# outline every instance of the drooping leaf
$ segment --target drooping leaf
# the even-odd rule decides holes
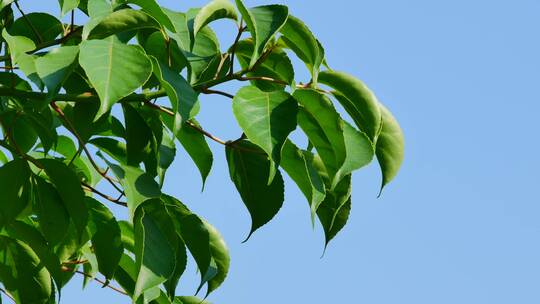
[[[50,184],[41,178],[39,177],[35,177],[36,182],[34,189],[34,204],[38,218],[39,227],[47,241],[52,245],[58,244],[66,235],[69,228],[70,219],[66,208],[57,190]]]
[[[122,107],[124,115],[126,130],[127,164],[131,166],[137,166],[142,162],[146,160],[155,148],[155,142],[153,137],[152,130],[147,124],[144,119],[134,107],[128,104],[123,104]]]
[[[326,197],[317,210],[317,215],[322,225],[325,235],[325,247],[330,242],[345,225],[348,219],[351,206],[351,176],[349,175],[340,181],[338,185],[331,191],[328,191]]]
[[[49,97],[51,99],[59,92],[64,82],[71,73],[75,67],[79,50],[78,46],[63,46],[58,48],[53,49],[43,56],[36,59],[35,64],[37,73],[47,88]]]
[[[211,171],[213,161],[213,155],[204,136],[186,123],[176,134],[176,137],[194,162],[200,172],[203,184],[203,190],[206,179]],[[191,123],[200,126],[196,121],[192,120]]]
[[[230,258],[228,249],[221,235],[216,228],[209,224],[208,222],[204,221],[204,224],[209,234],[210,249],[212,260],[216,267],[215,274],[208,282],[207,295],[214,291],[224,282],[229,270],[230,262]]]
[[[306,197],[310,205],[312,222],[313,224],[317,209],[326,196],[326,190],[322,179],[313,164],[313,157],[311,152],[301,150],[293,143],[289,140],[287,140],[283,148],[281,166],[293,180]]]
[[[29,246],[39,259],[42,265],[46,268],[53,278],[57,286],[61,286],[62,280],[61,264],[59,259],[40,232],[32,224],[16,221],[9,225],[6,229],[7,234],[11,237]]]
[[[249,234],[246,240],[250,237],[253,232],[267,223],[277,214],[283,203],[284,199],[284,186],[282,176],[278,170],[270,185],[268,182],[268,178],[272,165],[262,150],[255,145],[247,141],[243,140],[235,143],[235,147],[226,146],[226,153],[230,176],[250,214],[252,219],[252,226]]]
[[[216,20],[223,19],[228,19],[237,20],[238,18],[234,5],[228,0],[213,0],[202,8],[198,13],[194,21],[194,36],[196,36],[200,29],[204,27],[211,22]]]
[[[404,140],[403,133],[397,121],[387,108],[381,104],[380,106],[382,114],[382,129],[376,144],[376,154],[382,171],[383,177],[381,189],[393,179],[397,174],[404,158]]]
[[[242,0],[235,0],[238,8],[242,16],[246,23],[255,43],[255,47],[249,66],[253,67],[264,51],[267,45],[270,41],[286,22],[288,15],[288,7],[281,5],[272,5],[260,6],[249,9],[245,7]]]
[[[170,101],[173,110],[175,114],[173,128],[171,129],[173,133],[177,133],[183,123],[193,117],[198,110],[197,105],[198,99],[198,95],[189,84],[182,76],[154,58],[152,60],[154,74],[158,79],[166,91]]]
[[[265,92],[253,86],[247,86],[238,91],[233,100],[233,112],[240,126],[248,138],[255,144],[262,148],[276,165],[270,168],[268,181],[271,182],[276,171],[276,167],[280,162],[282,146],[290,133],[296,129],[297,102],[292,96],[285,92],[281,91]]]
[[[145,212],[144,208],[138,208],[134,216],[135,244],[135,249],[136,265],[138,272],[136,283],[133,296],[134,302],[146,291],[163,283],[172,276],[175,268],[175,252],[166,235],[167,232],[161,230],[155,219],[150,215]]]
[[[120,43],[114,37],[110,37],[104,40],[89,40],[83,41],[80,45],[80,50],[79,61],[88,76],[90,81],[100,97],[101,102],[97,117],[99,117],[109,111],[114,103],[133,92],[134,90],[143,85],[150,76],[152,72],[152,63],[141,48]]]
[[[283,89],[286,84],[291,84],[294,80],[294,70],[291,62],[287,55],[283,50],[275,49],[269,54],[263,62],[250,72],[245,75],[249,77],[268,77],[284,83],[282,84],[261,80],[253,80],[252,83],[263,91],[271,91]],[[249,65],[254,49],[253,40],[242,40],[236,45],[235,53],[243,69],[248,69]]]
[[[115,139],[106,137],[97,137],[90,140],[89,143],[99,148],[103,152],[104,152],[115,160],[121,164],[127,164],[127,149],[126,144]]]
[[[280,31],[284,35],[280,38],[284,43],[284,44],[294,52],[307,66],[312,76],[313,82],[316,84],[320,66],[324,58],[324,51],[313,34],[305,24],[299,19],[289,14],[287,21]]]
[[[48,303],[53,291],[53,286],[49,272],[43,266],[38,257],[29,246],[19,241],[1,235],[0,240],[0,278],[5,288],[15,299],[17,303],[27,303],[44,304]]]
[[[92,247],[98,262],[98,269],[105,277],[108,280],[112,279],[122,255],[124,249],[121,240],[121,231],[118,223],[109,209],[102,204],[91,198],[87,197],[86,196],[85,201],[90,214],[88,226],[91,234]]]
[[[80,1],[78,0],[59,0],[59,2],[61,9],[61,16],[63,16],[69,12],[70,11],[76,9],[79,5]]]
[[[159,23],[149,15],[142,11],[130,9],[121,9],[110,14],[101,19],[99,23],[89,32],[88,39],[102,39],[111,35],[120,34],[124,32],[149,28],[160,29]]]
[[[333,179],[345,161],[346,155],[345,141],[343,133],[344,131],[344,123],[328,98],[315,90],[296,90],[294,96],[301,106],[298,115],[298,124],[306,134],[310,142],[317,150],[330,178]]]
[[[130,218],[132,218],[138,206],[147,200],[153,198],[157,198],[161,196],[161,191],[156,181],[148,174],[136,167],[128,166],[121,166],[110,163],[108,164],[114,174],[119,180],[124,190],[128,202],[128,206],[130,213]]]
[[[39,162],[55,187],[60,190],[58,192],[78,232],[79,237],[81,237],[85,229],[88,219],[88,211],[84,202],[84,193],[81,187],[80,181],[74,171],[61,162],[53,159],[40,159]]]
[[[4,226],[15,219],[28,205],[30,197],[30,187],[29,180],[31,172],[26,161],[19,159],[14,159],[0,167],[0,226]]]
[[[177,231],[193,257],[201,274],[201,278],[203,278],[205,273],[207,272],[211,262],[211,250],[209,242],[210,238],[209,233],[203,221],[196,215],[190,212],[183,204],[173,197],[165,196],[162,198],[167,205],[167,209],[173,220]],[[205,282],[202,280],[201,285]]]
[[[335,96],[352,118],[359,129],[368,135],[371,141],[375,143],[380,131],[381,125],[381,112],[378,101],[372,91],[360,80],[346,73],[334,71],[324,71],[319,74],[319,81],[331,87],[336,90]]]

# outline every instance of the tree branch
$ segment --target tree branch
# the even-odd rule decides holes
[[[203,89],[202,88],[201,93],[206,94],[215,94],[220,95],[233,99],[234,97],[234,95],[221,91],[208,89]]]
[[[123,190],[117,186],[114,180],[106,174],[106,172],[101,170],[93,158],[91,154],[86,146],[86,144],[78,132],[73,124],[65,115],[62,110],[58,107],[54,101],[49,104],[54,110],[66,124],[68,129],[77,139],[79,143],[80,148],[82,148],[89,160],[94,169],[116,189],[119,193],[124,194]]]

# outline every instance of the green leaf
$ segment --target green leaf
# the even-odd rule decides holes
[[[15,159],[0,167],[0,194],[0,226],[3,227],[13,220],[27,207],[30,197],[30,187],[29,180],[31,172],[26,161],[19,159]]]
[[[9,47],[11,58],[14,64],[18,65],[21,71],[33,82],[40,87],[42,86],[41,80],[39,78],[36,71],[35,60],[35,56],[27,54],[26,52],[31,51],[35,49],[35,45],[33,41],[26,37],[22,36],[13,36],[8,33],[4,28],[2,31],[2,36],[7,43]]]
[[[213,1],[204,6],[198,13],[194,21],[194,36],[196,36],[200,29],[204,27],[211,22],[216,20],[223,19],[228,19],[237,20],[238,18],[234,5],[228,0],[213,0]]]
[[[108,164],[114,174],[119,180],[124,190],[127,200],[130,213],[130,218],[132,218],[138,206],[149,199],[160,197],[161,191],[156,181],[147,173],[136,167],[128,166],[119,166],[108,162]]]
[[[61,22],[53,16],[49,14],[38,12],[32,12],[23,17],[17,18],[9,29],[10,34],[14,36],[25,36],[38,44],[54,40],[56,38],[63,33],[63,27]],[[33,29],[29,24],[30,22],[33,26]]]
[[[87,11],[90,18],[83,28],[82,35],[82,39],[86,40],[91,30],[101,22],[101,20],[113,12],[113,8],[110,2],[106,0],[93,0],[88,3]]]
[[[328,98],[317,91],[308,89],[309,90],[296,90],[294,96],[301,106],[298,115],[298,124],[306,134],[309,140],[317,150],[323,162],[330,179],[332,180],[344,163],[346,156],[345,140],[343,135],[344,129],[344,123]]]
[[[85,230],[88,219],[88,211],[84,202],[84,194],[79,179],[73,170],[69,168],[63,163],[59,161],[51,159],[40,159],[39,162],[42,165],[45,172],[57,189],[62,189],[58,192],[71,218],[75,225],[79,237],[81,237]]]
[[[34,147],[37,140],[38,136],[37,132],[29,122],[27,115],[22,114],[19,116],[14,118],[13,123],[12,138],[9,140],[16,143],[19,148],[22,152],[28,152]]]
[[[102,137],[98,137],[90,139],[89,143],[97,147],[102,151],[106,153],[116,161],[123,165],[127,164],[127,149],[126,144],[112,138]]]
[[[67,210],[57,190],[49,183],[39,177],[35,177],[36,182],[34,189],[34,205],[36,210],[39,227],[47,241],[52,245],[58,244],[66,235],[69,228],[70,218]]]
[[[0,165],[2,165],[7,164],[5,163],[9,162],[9,159],[8,158],[2,150],[0,150]]]
[[[40,260],[41,264],[46,267],[48,271],[52,276],[57,286],[61,286],[62,280],[61,264],[59,258],[54,253],[43,236],[33,225],[19,221],[15,221],[6,228],[8,235],[19,241],[23,242],[31,248]]]
[[[325,235],[325,247],[337,234],[345,225],[348,219],[351,207],[351,175],[348,175],[340,181],[333,191],[328,191],[325,200],[320,205],[317,211],[317,215],[322,225]]]
[[[210,235],[203,221],[196,215],[192,213],[179,201],[173,197],[167,196],[163,196],[162,198],[166,205],[169,213],[176,227],[176,230],[179,234],[195,260],[201,274],[202,279],[210,266],[211,260]],[[201,285],[205,282],[203,279]]]
[[[145,212],[144,208],[138,208],[134,217],[135,243],[135,254],[138,273],[133,296],[134,302],[146,291],[163,283],[172,276],[175,268],[175,253],[174,249],[170,244],[165,232],[160,229],[159,225],[153,217]]]
[[[187,65],[187,60],[183,53],[180,49],[175,41],[167,42],[166,41],[161,32],[153,32],[146,40],[144,46],[146,51],[149,56],[152,56],[158,59],[158,61],[168,63],[170,60],[170,69],[179,72],[183,70]]]
[[[102,204],[91,198],[87,197],[85,199],[90,215],[88,226],[91,233],[92,247],[96,256],[99,270],[105,277],[108,280],[112,279],[124,250],[121,240],[121,231],[118,223],[109,209]]]
[[[259,6],[251,9],[247,9],[241,0],[235,0],[238,8],[242,16],[246,23],[255,43],[255,49],[252,55],[249,66],[253,67],[264,51],[267,45],[270,41],[286,22],[288,17],[288,7],[281,5],[275,5]]]
[[[111,35],[119,34],[124,32],[149,28],[160,29],[159,23],[149,15],[142,11],[130,9],[121,9],[110,14],[101,19],[99,23],[89,32],[88,39],[102,39]]]
[[[314,84],[317,80],[320,66],[324,58],[324,51],[308,27],[299,19],[289,14],[287,21],[280,31],[284,35],[280,38],[288,48],[290,48],[306,65],[311,73]]]
[[[203,300],[194,296],[179,296],[174,299],[173,304],[211,304],[209,301]]]
[[[155,146],[154,138],[152,133],[152,129],[148,126],[144,119],[134,107],[128,104],[122,104],[123,111],[125,120],[126,132],[127,163],[129,166],[137,166],[142,162],[147,159]]]
[[[204,136],[186,123],[176,134],[176,137],[189,155],[199,170],[202,180],[203,186],[203,190],[205,182],[211,170],[213,162],[213,155]],[[191,123],[200,126],[196,121],[192,120]]]
[[[373,93],[363,82],[348,74],[342,72],[332,71],[324,71],[319,74],[319,81],[331,87],[336,90],[335,96],[352,118],[359,129],[368,135],[372,142],[376,142],[377,137],[380,131],[382,119],[378,100]]]
[[[13,1],[14,3],[14,0],[0,0],[0,11],[2,11],[5,7],[9,6]]]
[[[249,86],[243,88],[238,91],[233,100],[233,112],[240,126],[249,139],[265,151],[276,165],[270,168],[269,175],[269,184],[272,180],[276,171],[276,167],[280,162],[282,146],[290,133],[295,130],[296,126],[297,104],[294,98],[286,92],[281,91],[265,92],[253,86]]]
[[[358,131],[342,120],[329,99],[322,94],[314,90],[296,90],[294,96],[302,106],[298,116],[298,120],[299,124],[317,150],[325,166],[330,182],[330,189],[333,189],[340,181],[343,177],[364,166],[371,162],[374,154],[372,143],[366,135]]]
[[[28,245],[16,240],[2,236],[0,239],[0,279],[8,292],[15,298],[17,303],[47,304],[54,290],[49,272],[43,266],[39,258]]]
[[[245,241],[251,236],[253,232],[267,223],[277,214],[283,203],[284,199],[284,186],[281,174],[278,170],[272,182],[268,185],[268,178],[272,165],[265,155],[264,152],[255,145],[247,141],[244,140],[234,143],[234,147],[226,146],[226,155],[231,179],[234,183],[238,191],[252,218],[252,226],[249,234]]]
[[[264,61],[253,70],[245,75],[249,77],[267,77],[289,84],[293,83],[294,79],[294,70],[291,61],[285,52],[275,48],[266,58]],[[254,49],[254,45],[252,40],[243,40],[238,42],[235,53],[243,69],[248,69]],[[279,84],[262,80],[253,80],[252,83],[263,91],[267,91],[282,90],[285,86],[285,84]]]
[[[161,25],[171,31],[174,31],[174,27],[171,21],[163,9],[159,6],[155,0],[128,0],[124,2],[135,4],[139,6],[147,13],[157,20]]]
[[[69,12],[70,11],[76,9],[79,5],[80,1],[78,0],[59,0],[59,2],[61,9],[61,16],[63,16]]]
[[[35,64],[37,73],[47,88],[49,98],[52,99],[60,90],[63,84],[75,68],[79,50],[78,46],[64,46],[52,49],[43,56],[36,59]]]
[[[287,140],[283,148],[281,166],[294,181],[307,199],[310,205],[312,224],[315,218],[317,209],[326,196],[326,190],[322,179],[313,164],[313,156],[310,152],[301,150],[293,143],[289,140]]]
[[[167,93],[173,110],[175,112],[174,121],[172,132],[176,134],[184,122],[194,117],[198,109],[197,105],[198,99],[198,95],[184,78],[178,73],[174,71],[167,66],[157,60],[156,58],[152,57],[152,61],[154,74],[156,76]]]
[[[80,50],[79,61],[88,76],[90,81],[100,97],[101,104],[97,116],[98,117],[108,112],[114,103],[131,93],[146,82],[152,73],[152,69],[151,62],[142,49],[138,47],[119,43],[113,36],[104,40],[89,40],[83,41],[80,45]]]
[[[230,258],[228,249],[221,235],[217,229],[208,223],[209,222],[204,221],[204,224],[209,234],[210,251],[211,253],[213,263],[216,267],[216,273],[214,277],[208,281],[208,285],[207,296],[213,291],[215,290],[224,282],[229,270],[230,262]]]
[[[374,152],[372,144],[368,137],[364,133],[360,132],[350,125],[349,123],[345,122],[344,125],[344,136],[346,152],[346,157],[343,164],[336,174],[331,187],[333,188],[346,176],[352,173],[352,172],[365,166],[371,162],[374,156]]]
[[[171,165],[174,161],[176,154],[176,147],[173,135],[171,135],[164,129],[162,140],[159,146],[159,151],[158,156],[159,154],[158,174],[160,183],[160,186],[163,186],[165,176],[166,172]]]
[[[381,104],[380,106],[382,114],[382,129],[376,144],[376,154],[382,171],[383,177],[381,191],[397,174],[404,158],[404,140],[403,133],[397,121],[386,107]]]

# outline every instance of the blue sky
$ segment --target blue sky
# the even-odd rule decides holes
[[[539,119],[540,111],[540,17],[540,2],[533,0],[501,1],[493,0],[411,1],[384,0],[376,1],[280,1],[289,6],[291,13],[304,20],[326,47],[327,60],[333,69],[347,71],[364,80],[393,112],[401,124],[406,136],[406,158],[399,177],[376,199],[380,176],[376,163],[354,175],[353,208],[349,224],[333,242],[322,259],[323,237],[321,229],[311,227],[307,203],[290,179],[286,179],[286,202],[276,219],[256,233],[248,243],[241,244],[250,228],[249,216],[228,176],[223,147],[212,144],[216,161],[204,193],[200,193],[200,180],[195,167],[182,151],[169,175],[165,191],[178,197],[221,230],[230,248],[232,261],[229,279],[209,299],[215,303],[315,303],[423,304],[439,303],[540,303],[540,202],[538,188],[540,165]],[[205,128],[224,138],[236,138],[240,132],[233,119],[229,99],[203,95],[200,120]],[[130,303],[127,299],[92,284],[85,292],[80,292],[80,280],[76,281],[63,291],[63,303]],[[214,24],[223,38],[223,49],[233,40],[234,28],[229,21]],[[195,270],[192,264],[178,291],[191,295],[195,291]],[[174,9],[184,10],[191,6],[202,6],[206,1],[165,1],[159,3]],[[20,1],[29,10],[51,10],[56,1]],[[221,87],[233,93],[238,85]],[[303,80],[308,76],[301,70],[297,79]],[[249,6],[271,1],[248,1]]]

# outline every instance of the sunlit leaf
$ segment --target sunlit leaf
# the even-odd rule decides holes
[[[276,172],[276,167],[279,163],[281,158],[281,149],[287,137],[296,127],[296,122],[297,104],[294,98],[286,92],[279,91],[265,92],[253,86],[248,86],[239,90],[235,96],[233,102],[233,112],[237,121],[248,138],[255,144],[262,148],[276,165],[271,167],[269,173],[269,182],[271,182]]]

